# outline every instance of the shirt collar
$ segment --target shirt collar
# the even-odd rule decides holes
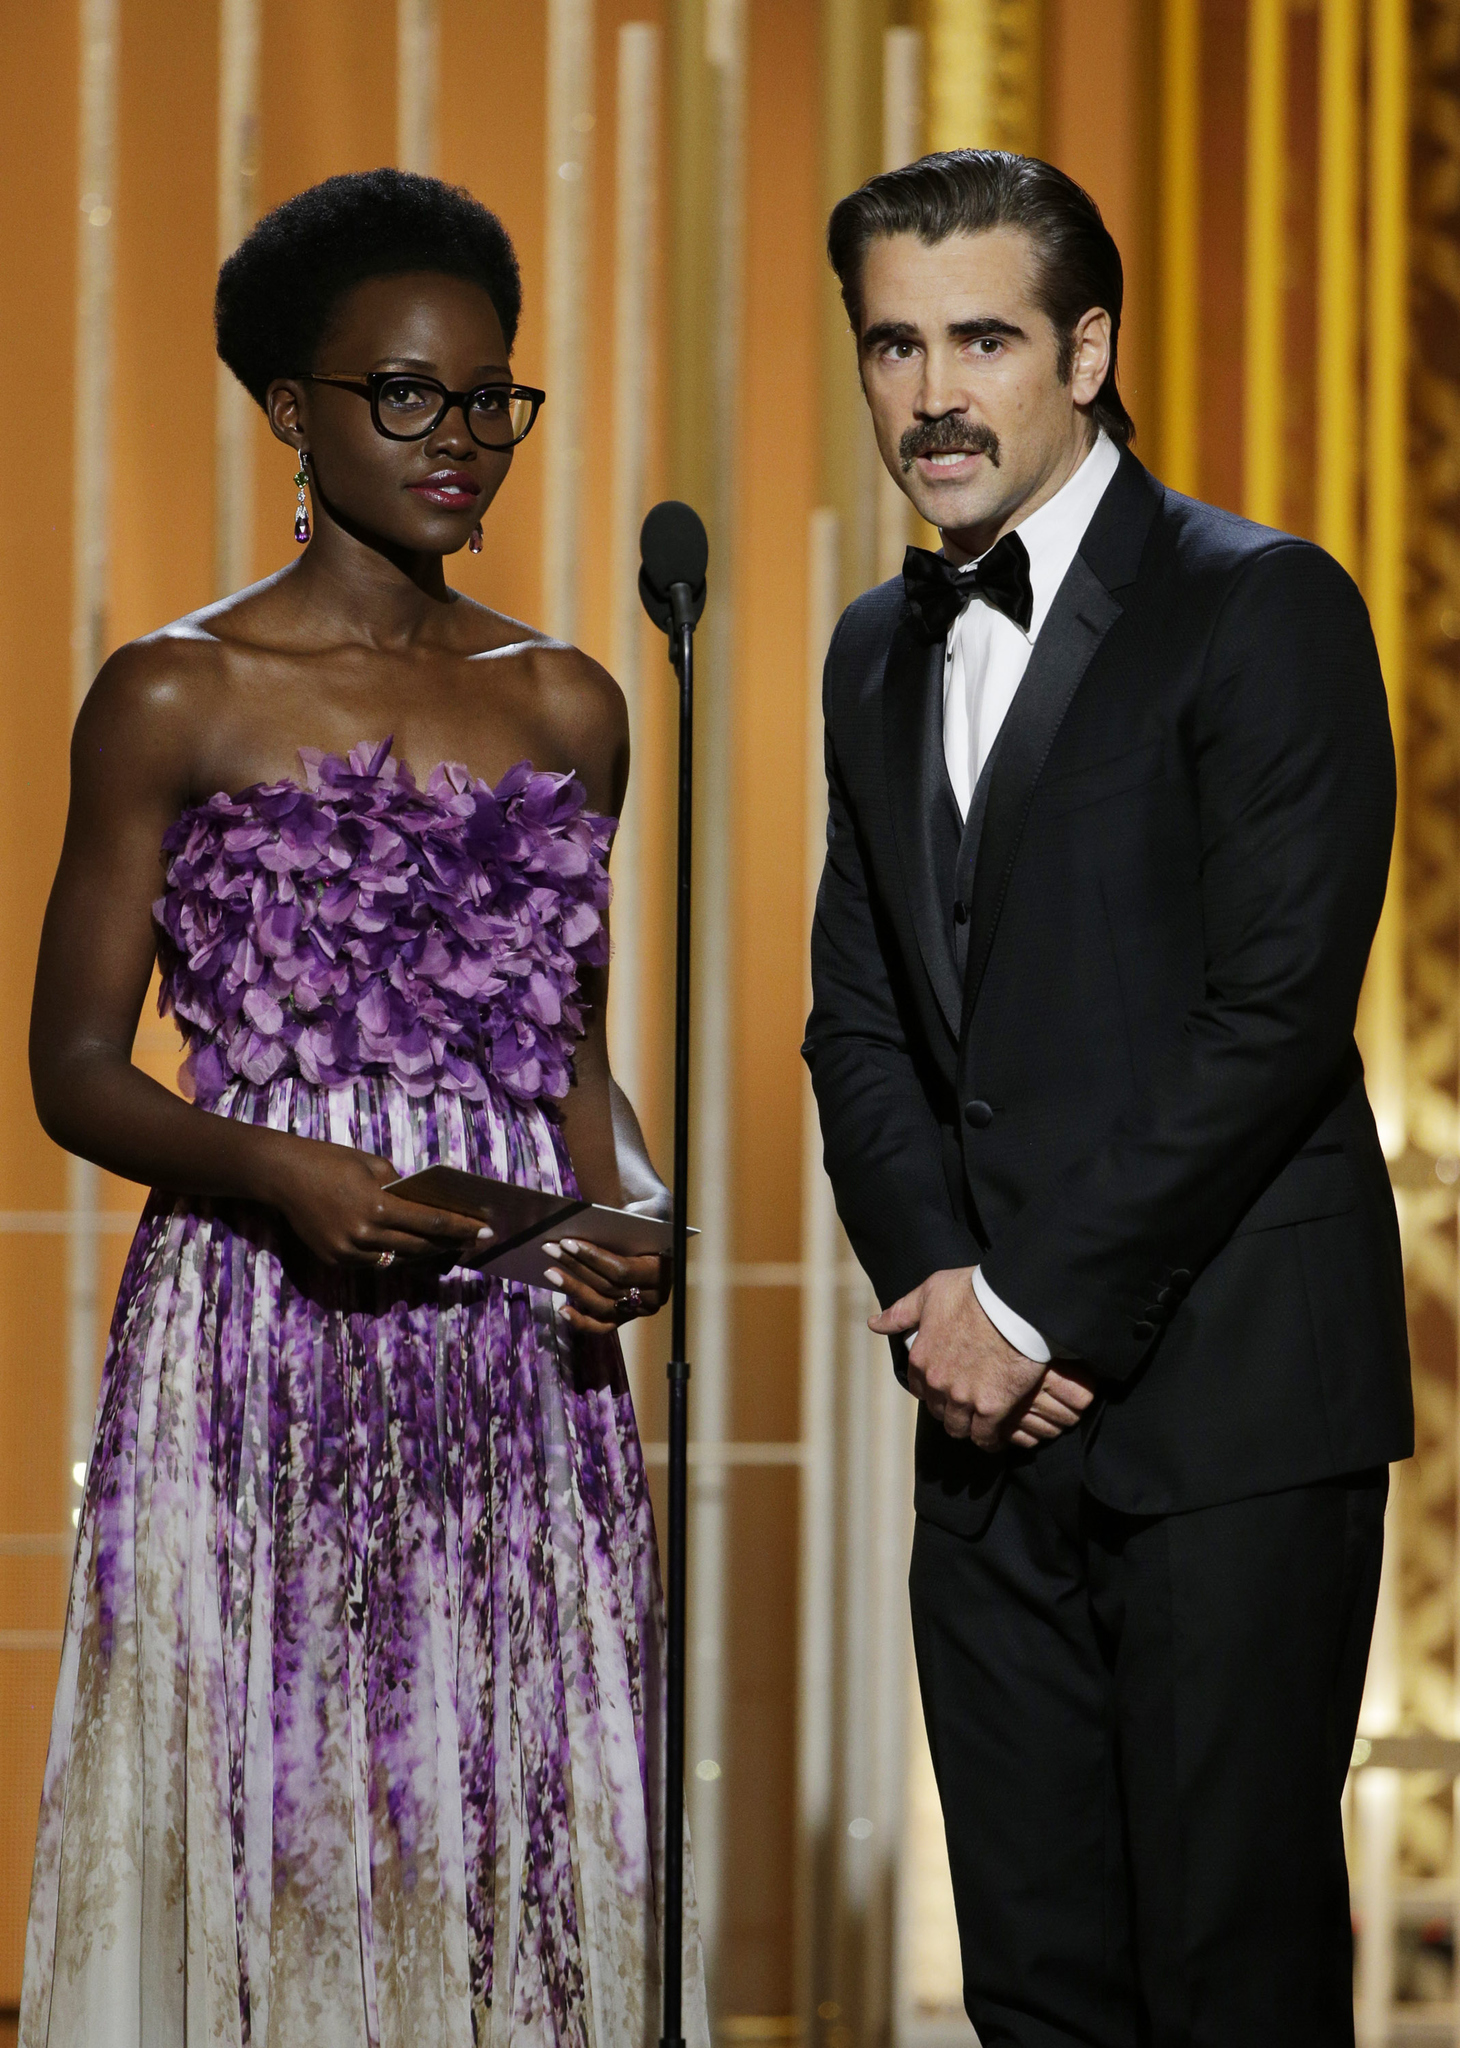
[[[1014,529],[1028,552],[1034,604],[1028,638],[1032,642],[1041,628],[1100,501],[1119,466],[1119,450],[1102,427],[1088,453],[1065,484]]]

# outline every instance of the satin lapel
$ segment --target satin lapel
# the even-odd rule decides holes
[[[904,621],[896,629],[888,652],[883,682],[883,727],[890,808],[911,919],[927,974],[951,1037],[956,1041],[960,1010],[959,978],[943,916],[945,897],[951,903],[952,875],[940,876],[935,869],[933,824],[936,806],[943,798],[942,711],[944,643],[927,644]]]
[[[1001,730],[976,857],[969,925],[968,968],[964,984],[960,1035],[965,1031],[977,1000],[1033,793],[1056,735],[1092,658],[1123,608],[1082,557],[1077,554],[1037,640],[1027,668]]]

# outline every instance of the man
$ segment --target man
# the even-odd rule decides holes
[[[875,178],[835,209],[828,232],[882,459],[944,544],[847,609],[826,660],[829,847],[813,937],[814,1004],[806,1044],[840,1214],[885,1308],[875,1319],[919,1408],[911,1594],[921,1687],[949,1842],[969,2011],[985,2048],[1292,2047],[1353,2041],[1349,1908],[1338,1807],[1356,1724],[1379,1576],[1387,1464],[1413,1448],[1400,1256],[1393,1202],[1352,1036],[1357,999],[1386,884],[1395,772],[1382,682],[1364,604],[1344,572],[1318,549],[1165,491],[1135,460],[1116,380],[1121,261],[1091,199],[1057,170],[1028,158],[965,150]]]

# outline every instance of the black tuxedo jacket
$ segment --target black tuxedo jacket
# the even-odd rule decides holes
[[[1127,453],[1100,504],[1038,639],[964,829],[946,776],[942,743],[943,646],[921,642],[906,620],[900,577],[859,598],[839,621],[824,672],[829,846],[812,937],[813,997],[806,1043],[836,1202],[854,1248],[885,1305],[938,1269],[980,1262],[998,1295],[1098,1376],[1102,1396],[1085,1427],[1085,1486],[1127,1513],[1162,1513],[1244,1498],[1407,1456],[1413,1425],[1395,1207],[1352,1036],[1357,999],[1384,892],[1395,812],[1394,760],[1383,683],[1364,602],[1343,570],[1319,549],[1166,491]],[[919,1415],[917,1510],[964,1534],[987,1519],[1005,1461],[949,1439]]]

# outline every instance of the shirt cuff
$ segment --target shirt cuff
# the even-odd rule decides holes
[[[1012,1347],[1036,1363],[1048,1365],[1052,1357],[1051,1349],[1039,1331],[1005,1303],[984,1279],[981,1268],[975,1267],[972,1276],[973,1290],[989,1320]]]

